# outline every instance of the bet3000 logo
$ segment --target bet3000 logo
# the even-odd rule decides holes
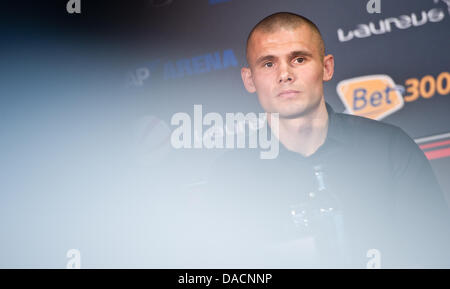
[[[403,97],[401,91],[403,88],[398,87],[389,75],[370,75],[343,80],[337,84],[337,92],[341,100],[344,104],[347,112],[352,114],[366,117],[378,120],[383,118],[395,112],[403,107],[404,103]]]

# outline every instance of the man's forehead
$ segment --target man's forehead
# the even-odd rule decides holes
[[[295,28],[289,28],[279,27],[274,29],[270,31],[266,31],[261,29],[258,29],[253,32],[252,39],[267,40],[269,41],[278,37],[291,37],[299,40],[304,39],[311,38],[314,34],[310,28],[306,25],[302,25]]]
[[[312,54],[317,49],[318,43],[318,39],[310,29],[304,25],[294,29],[288,29],[280,28],[272,32],[268,32],[257,30],[255,31],[249,41],[247,54],[250,58],[254,58],[275,49],[281,51],[284,47],[288,54],[292,48],[303,50],[309,50]]]

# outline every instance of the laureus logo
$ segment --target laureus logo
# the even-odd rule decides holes
[[[66,5],[66,9],[69,14],[75,14],[73,13],[80,14],[81,12],[81,0],[69,0]]]
[[[446,16],[445,9],[436,7],[429,10],[424,10],[406,15],[401,15],[397,17],[392,17],[381,19],[377,22],[370,22],[366,24],[360,24],[356,25],[356,28],[346,31],[341,27],[337,31],[338,40],[341,42],[346,42],[358,38],[366,38],[375,35],[380,35],[392,32],[394,28],[402,30],[425,25],[432,22],[441,22]],[[369,13],[379,13],[376,11],[381,11],[381,4],[377,4],[377,1],[369,1],[366,8]],[[446,4],[446,9],[450,16],[450,0],[440,0]],[[441,2],[438,0],[433,0],[436,5]]]
[[[381,13],[381,0],[369,0],[367,3],[366,8],[367,12],[371,14],[376,13]]]
[[[450,0],[433,0],[435,4],[436,3],[439,3],[441,1],[447,5],[447,9],[450,16]]]

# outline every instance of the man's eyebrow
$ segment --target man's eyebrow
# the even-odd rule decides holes
[[[276,58],[275,56],[271,55],[264,55],[266,56],[262,56],[257,59],[255,63],[256,63],[257,66],[258,64],[267,60],[272,60]]]
[[[291,58],[298,56],[303,56],[312,57],[313,55],[311,52],[303,50],[297,50],[299,51],[294,51],[290,52],[288,57]],[[262,62],[269,60],[272,60],[278,57],[274,56],[275,55],[266,55],[258,58],[255,63],[257,65]]]
[[[298,56],[304,56],[311,57],[314,55],[311,52],[303,50],[298,50],[300,51],[294,51],[289,54],[289,58],[292,58]]]

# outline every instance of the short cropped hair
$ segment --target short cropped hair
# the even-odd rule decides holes
[[[319,39],[319,55],[323,58],[325,54],[325,47],[323,39],[319,29],[312,21],[305,17],[294,13],[286,12],[279,12],[270,15],[266,17],[256,24],[251,31],[248,36],[246,44],[246,57],[248,57],[248,49],[249,43],[253,35],[256,31],[260,31],[266,33],[271,33],[275,32],[281,28],[292,29],[298,28],[299,26],[306,25],[315,32]]]

